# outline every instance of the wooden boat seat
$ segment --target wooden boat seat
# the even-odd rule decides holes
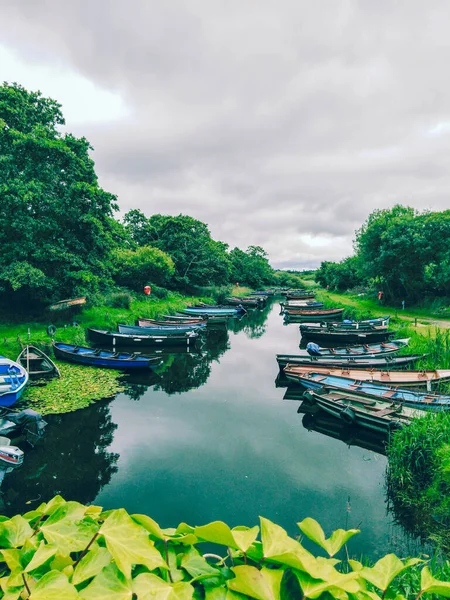
[[[318,376],[314,378],[314,380],[319,382],[324,380],[325,378],[326,380],[326,376],[320,375],[318,375]]]
[[[382,394],[382,397],[385,398],[391,398],[393,396],[397,393],[396,390],[388,390]]]
[[[376,415],[379,416],[385,416],[399,412],[400,407],[389,407],[376,412]]]

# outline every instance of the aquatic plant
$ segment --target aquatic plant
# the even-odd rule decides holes
[[[301,533],[315,543],[326,556],[315,556],[304,548],[301,542],[288,536],[285,530],[267,519],[260,517],[260,526],[231,528],[219,521],[195,527],[182,523],[176,528],[163,529],[149,516],[140,514],[130,515],[123,509],[104,511],[98,506],[86,506],[57,496],[28,513],[0,520],[0,551],[1,598],[39,600],[61,599],[74,600],[146,600],[152,598],[171,600],[205,599],[210,600],[236,600],[246,598],[261,600],[321,599],[372,600],[393,597],[393,590],[397,591],[396,600],[419,599],[424,593],[429,598],[450,597],[450,583],[437,579],[423,560],[416,558],[401,560],[393,554],[384,556],[373,567],[351,559],[343,563],[335,558],[341,549],[358,531],[338,529],[328,539],[315,519],[307,518],[298,524]],[[201,546],[205,542],[216,545],[217,553],[202,553]],[[408,571],[414,571],[415,577],[407,577]]]
[[[450,504],[449,498],[450,486],[450,414],[446,412],[431,413],[423,418],[415,420],[409,427],[394,433],[387,448],[388,463],[386,476],[388,496],[397,519],[414,534],[423,538],[430,537],[446,550],[450,552],[450,523],[448,519]]]
[[[17,407],[21,408],[30,407],[42,414],[60,414],[74,411],[88,406],[95,401],[112,397],[124,389],[123,385],[120,380],[121,372],[58,362],[58,367],[61,373],[61,378],[50,380],[46,386],[31,386],[26,389]]]

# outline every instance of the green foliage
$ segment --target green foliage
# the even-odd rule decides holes
[[[17,407],[27,407],[32,408],[42,414],[60,414],[84,408],[94,402],[106,398],[111,398],[124,388],[119,381],[121,374],[117,371],[58,362],[58,367],[61,373],[61,378],[52,379],[45,387],[31,386],[26,389]]]
[[[303,272],[284,271],[278,270],[273,273],[274,280],[273,281],[275,286],[278,287],[303,288],[310,285],[310,282],[305,283],[305,280],[301,277],[303,277]]]
[[[61,135],[57,127],[64,123],[59,105],[52,100],[44,98],[37,92],[29,92],[19,85],[3,84],[0,88],[0,194],[2,200],[0,208],[0,239],[3,260],[0,270],[0,287],[5,303],[14,304],[16,309],[30,300],[47,301],[94,292],[105,282],[109,281],[109,257],[114,229],[112,215],[116,208],[115,197],[99,187],[92,160],[89,155],[91,148],[86,138],[77,138],[70,134]]]
[[[238,248],[234,248],[229,255],[231,263],[231,280],[242,285],[247,285],[255,289],[274,283],[274,272],[268,261],[267,254],[261,246],[249,246],[245,252]]]
[[[132,296],[127,292],[115,292],[110,294],[107,298],[108,305],[114,308],[124,308],[129,310],[131,305],[132,300]]]
[[[170,256],[173,261],[175,269],[173,284],[180,289],[191,289],[197,286],[214,285],[228,281],[230,268],[226,244],[213,240],[206,224],[187,215],[179,215],[175,217],[157,214],[147,219],[140,210],[128,211],[124,218],[124,223],[133,242],[140,246],[144,244],[158,248]]]
[[[112,253],[113,275],[117,284],[127,287],[136,291],[142,292],[145,285],[153,284],[160,285],[166,285],[170,280],[174,273],[175,269],[172,259],[164,252],[156,248],[149,246],[143,246],[133,249],[118,248]]]
[[[413,533],[425,537],[433,537],[446,551],[450,550],[450,523],[448,519],[450,512],[449,494],[450,490],[450,414],[446,412],[431,413],[423,418],[414,420],[410,426],[394,434],[387,449],[388,462],[387,477],[388,494],[398,519],[413,524]]]
[[[160,598],[171,600],[187,600],[204,598],[208,600],[237,600],[242,597],[263,600],[319,599],[374,600],[394,596],[394,589],[402,591],[402,574],[418,571],[407,595],[396,598],[418,598],[426,592],[429,598],[450,597],[450,583],[439,579],[418,559],[402,560],[391,554],[382,558],[372,567],[350,560],[345,564],[334,558],[316,557],[277,525],[264,518],[260,519],[261,537],[258,541],[260,527],[228,527],[225,523],[217,522],[195,527],[182,523],[176,528],[163,529],[147,515],[130,515],[123,509],[102,512],[102,507],[84,505],[57,497],[29,512],[0,522],[0,587],[0,598],[7,600],[27,599],[121,600]],[[319,524],[308,518],[299,525],[310,537],[331,554],[336,554],[357,530],[335,532],[327,541]],[[200,553],[203,542],[214,543],[223,556]]]
[[[316,279],[318,283],[324,287],[328,287],[332,290],[343,291],[353,288],[362,284],[363,279],[360,273],[360,260],[356,257],[349,257],[338,263],[325,261],[321,263],[320,267],[316,273]]]

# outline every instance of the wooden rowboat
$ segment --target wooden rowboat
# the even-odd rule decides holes
[[[86,297],[78,297],[80,298],[66,299],[62,300],[48,307],[52,311],[64,310],[72,307],[84,305],[86,302]]]
[[[141,327],[156,326],[179,325],[207,325],[208,319],[188,319],[160,320],[156,320],[144,318],[140,318],[136,320],[136,325]]]
[[[294,365],[310,366],[312,369],[314,366],[331,368],[356,369],[385,369],[394,370],[401,369],[413,364],[427,355],[406,355],[395,357],[389,354],[373,357],[369,355],[347,356],[326,356],[292,355],[283,355],[277,354],[276,359],[281,370],[289,364]]]
[[[422,409],[423,410],[435,410],[450,409],[450,396],[441,394],[432,394],[428,392],[392,387],[376,383],[358,382],[352,379],[346,377],[326,376],[316,373],[312,373],[307,376],[300,379],[303,386],[309,389],[318,390],[324,387],[344,393],[356,398],[372,398],[392,402],[400,402],[408,406]]]
[[[100,346],[124,347],[134,348],[141,347],[153,347],[151,348],[170,346],[186,346],[191,347],[195,346],[199,336],[196,332],[191,332],[184,334],[167,336],[161,335],[154,336],[150,335],[131,335],[103,330],[88,328],[87,333],[88,338],[91,342]]]
[[[70,362],[88,366],[126,370],[144,369],[153,368],[161,364],[161,357],[149,357],[123,352],[116,352],[109,350],[98,349],[86,347],[82,347],[71,344],[53,342],[53,346],[54,352],[57,357]]]
[[[366,330],[360,329],[356,330],[346,329],[333,329],[327,330],[326,328],[320,329],[311,328],[303,329],[300,325],[302,338],[308,340],[315,340],[319,342],[353,344],[366,344],[385,341],[394,334],[386,327],[376,327]]]
[[[342,346],[329,348],[321,347],[312,342],[308,343],[305,350],[301,351],[295,355],[277,355],[277,357],[286,357],[293,356],[296,358],[306,356],[339,356],[356,357],[361,356],[380,357],[398,352],[398,351],[407,347],[409,343],[409,338],[393,340],[387,342]],[[286,363],[291,361],[287,360]]]
[[[286,317],[293,316],[297,317],[312,318],[326,318],[342,316],[343,311],[345,310],[344,308],[328,309],[307,309],[296,307],[291,307],[289,306],[284,308],[284,312]]]
[[[31,345],[27,345],[18,356],[17,361],[28,373],[30,378],[34,379],[39,378],[56,377],[60,377],[60,373],[58,368],[55,364],[43,351],[36,347]]]
[[[425,415],[426,411],[410,408],[398,403],[394,403],[380,400],[355,398],[345,394],[324,388],[319,391],[308,390],[304,396],[307,401],[312,404],[316,403],[323,410],[350,425],[358,425],[376,431],[387,433],[411,424],[414,419]]]
[[[373,369],[365,370],[350,368],[331,368],[327,367],[294,365],[288,364],[283,371],[285,375],[290,381],[301,383],[300,378],[307,376],[312,373],[322,374],[325,377],[329,376],[344,377],[352,379],[358,382],[377,382],[387,385],[430,390],[432,383],[437,383],[450,380],[450,369],[444,370],[422,371],[390,371]]]

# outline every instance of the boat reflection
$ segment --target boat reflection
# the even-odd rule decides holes
[[[380,433],[352,425],[348,425],[343,421],[328,414],[315,405],[304,401],[300,405],[297,412],[303,414],[302,425],[309,431],[314,431],[335,439],[340,440],[348,446],[356,446],[382,455],[386,455],[387,436]],[[285,395],[289,392],[289,388]]]
[[[87,504],[93,501],[103,487],[108,484],[112,476],[117,470],[118,454],[109,452],[108,448],[112,443],[117,425],[112,422],[109,406],[111,400],[104,400],[76,412],[77,418],[73,419],[73,413],[46,416],[47,426],[45,434],[26,455],[26,459],[21,467],[8,474],[3,483],[2,490],[2,514],[11,515],[28,511],[57,494]]]

